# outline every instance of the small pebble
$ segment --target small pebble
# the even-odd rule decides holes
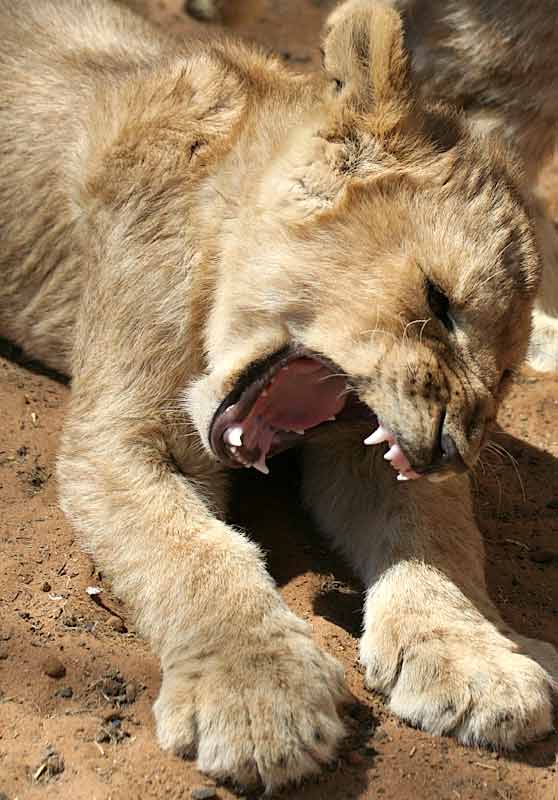
[[[62,698],[68,699],[73,697],[73,690],[72,688],[68,686],[69,687],[62,687],[58,690],[56,691],[55,696]]]
[[[51,584],[47,581],[46,581],[42,584],[41,589],[44,592],[50,592],[52,588]]]
[[[111,619],[110,625],[115,632],[125,633],[127,632],[127,628],[123,620],[117,617]]]
[[[66,673],[66,668],[59,659],[53,656],[50,656],[44,661],[43,668],[44,673],[50,677],[58,679],[64,677]]]
[[[191,795],[192,800],[212,800],[213,798],[217,798],[217,790],[213,787],[199,787],[192,790]]]
[[[125,694],[127,704],[131,704],[135,702],[137,695],[137,687],[134,682],[130,682],[126,685]]]

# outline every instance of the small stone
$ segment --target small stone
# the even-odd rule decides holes
[[[127,633],[127,628],[123,620],[118,617],[115,617],[111,620],[110,625],[114,631],[121,633]]]
[[[43,666],[43,670],[45,674],[51,677],[56,679],[64,677],[66,673],[66,668],[59,659],[53,656],[49,656],[44,662]]]
[[[530,552],[529,556],[530,560],[536,563],[543,564],[550,563],[556,559],[558,561],[558,553],[553,552],[548,550],[541,549]]]
[[[66,699],[72,698],[73,696],[73,690],[71,687],[67,686],[68,687],[62,687],[58,690],[56,691],[55,696]]]
[[[126,686],[125,693],[126,701],[129,705],[135,702],[137,695],[137,685],[133,682],[129,682]]]
[[[212,800],[213,798],[217,798],[217,790],[213,787],[199,787],[192,790],[191,795],[192,800]]]
[[[47,581],[46,581],[42,584],[41,589],[42,591],[47,593],[51,591],[52,588],[50,583]]]

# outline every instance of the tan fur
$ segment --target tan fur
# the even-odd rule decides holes
[[[351,2],[333,16],[325,43],[326,75],[302,80],[255,51],[228,41],[210,46],[172,41],[104,0],[0,0],[0,95],[10,100],[0,105],[1,332],[44,361],[72,375],[73,394],[58,465],[62,505],[94,558],[135,613],[139,628],[160,654],[164,681],[154,710],[161,746],[197,756],[200,769],[246,786],[260,779],[269,790],[314,773],[333,755],[344,733],[338,705],[347,697],[339,664],[314,646],[308,626],[285,607],[253,542],[224,522],[228,475],[209,450],[208,431],[214,412],[247,366],[293,342],[327,357],[347,375],[354,389],[398,435],[413,463],[429,464],[440,426],[452,436],[467,467],[474,464],[509,377],[525,353],[540,266],[528,209],[517,189],[516,169],[505,151],[470,140],[459,117],[441,108],[417,106],[410,94],[398,15],[375,3]],[[398,485],[379,450],[362,446],[363,427],[337,423],[309,440],[304,450],[304,497],[319,525],[358,570],[368,590],[361,653],[368,685],[385,693],[395,712],[430,731],[453,733],[462,741],[512,748],[550,731],[556,653],[550,645],[520,638],[504,624],[485,591],[482,544],[473,517],[466,478]],[[450,335],[433,313],[424,290],[427,276],[449,294],[457,329]]]
[[[558,142],[558,17],[554,0],[395,0],[391,3],[405,14],[406,43],[411,52],[417,88],[423,96],[438,99],[464,109],[474,129],[478,134],[505,140],[522,155],[526,184],[536,194],[541,173],[550,158],[555,156]],[[532,366],[542,370],[558,370],[558,238],[554,224],[546,218],[542,205],[534,198],[538,220],[538,236],[544,257],[544,274],[534,314],[534,327],[529,356]]]

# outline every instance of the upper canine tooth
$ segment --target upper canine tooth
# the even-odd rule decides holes
[[[374,445],[379,444],[385,441],[389,441],[392,437],[393,438],[389,431],[380,425],[373,433],[364,440],[364,445]]]
[[[232,446],[238,447],[242,447],[242,439],[243,431],[241,426],[235,426],[237,427],[230,428],[225,431],[224,438],[226,443]]]

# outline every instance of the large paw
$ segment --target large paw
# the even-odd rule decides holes
[[[543,737],[553,730],[553,696],[558,676],[558,653],[550,644],[517,637],[518,645],[504,637],[488,624],[486,631],[467,626],[455,631],[440,629],[415,636],[406,648],[397,649],[393,637],[379,637],[375,631],[365,634],[361,643],[361,660],[366,668],[366,685],[388,696],[390,709],[411,724],[438,735],[453,735],[464,744],[489,746],[509,750]]]
[[[533,328],[529,345],[528,358],[528,362],[531,367],[539,371],[558,371],[558,318],[550,316],[541,311],[536,309],[533,315]]]
[[[217,779],[228,780],[244,788],[262,783],[268,792],[316,773],[333,757],[345,730],[336,709],[348,698],[340,665],[332,658],[318,649],[311,640],[307,626],[291,614],[284,614],[280,624],[249,638],[243,630],[236,631],[236,642],[228,641],[225,649],[202,653],[175,651],[164,672],[162,688],[154,709],[160,746],[183,755],[196,755],[199,769]]]

